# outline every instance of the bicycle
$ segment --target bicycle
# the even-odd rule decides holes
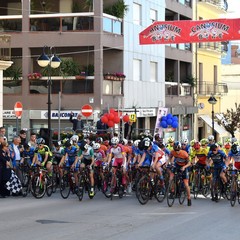
[[[103,176],[102,191],[104,195],[108,198],[112,197],[111,196],[111,183],[112,175],[111,170],[110,172],[108,166],[103,166]]]
[[[46,192],[47,196],[51,196],[53,191],[52,177],[50,177],[47,170],[46,169],[39,166],[37,166],[37,173],[34,174],[32,178],[32,186],[33,196],[38,199],[43,197],[45,194]]]
[[[92,197],[91,192],[91,186],[89,174],[90,172],[90,168],[88,167],[83,167],[85,168],[81,169],[79,176],[78,193],[79,202],[80,201],[82,201],[84,193],[84,192],[88,192],[88,195],[91,200],[93,198],[95,194]]]
[[[183,204],[185,200],[186,196],[186,190],[183,179],[183,172],[180,170],[178,170],[174,167],[172,170],[176,169],[175,170],[173,179],[169,181],[169,184],[167,190],[167,203],[169,207],[172,207],[176,198],[179,198],[179,204]]]
[[[207,175],[205,168],[202,166],[193,166],[193,174],[192,189],[194,197],[194,199],[197,199],[198,194],[200,193],[205,197],[207,197],[209,195],[210,191],[210,180],[211,176],[209,175]]]
[[[24,171],[22,181],[22,196],[25,197],[31,192],[33,196],[32,181],[33,177],[36,172],[36,168],[34,167],[29,167],[28,170]]]
[[[235,204],[237,199],[238,199],[238,203],[240,204],[240,170],[232,170],[232,179],[230,189],[231,189],[230,202],[230,203],[233,208]]]
[[[65,166],[64,168],[63,166],[63,175],[64,176],[60,177],[60,193],[63,199],[67,199],[69,197],[71,190],[73,194],[76,193],[77,195],[75,179],[73,173],[73,169],[72,171],[70,167]]]
[[[146,204],[153,195],[157,200],[159,202],[163,202],[163,201],[165,198],[165,189],[162,180],[160,180],[158,175],[154,175],[156,176],[152,179],[151,175],[153,172],[154,171],[150,170],[150,167],[142,167],[140,168],[145,168],[145,174],[142,176],[137,185],[136,192],[136,196],[138,200],[142,205]]]

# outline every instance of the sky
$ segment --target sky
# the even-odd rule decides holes
[[[228,4],[228,11],[227,9],[228,18],[240,18],[240,0],[227,0]]]

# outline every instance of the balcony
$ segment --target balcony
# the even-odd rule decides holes
[[[0,60],[5,61],[10,61],[11,59],[11,46],[10,48],[11,41],[11,37],[12,36],[3,34],[1,35],[0,36]]]
[[[176,82],[165,82],[165,95],[168,96],[191,96],[192,92],[192,88],[190,84],[185,83],[179,84]]]
[[[203,81],[201,82],[197,82],[197,94],[200,95],[212,95],[210,94],[219,95],[226,95],[228,92],[228,87],[226,83],[220,83],[214,84],[213,82]]]
[[[68,13],[46,14],[31,14],[29,17],[30,19],[29,32],[48,31],[67,32],[94,31],[94,12],[82,12],[80,13]],[[8,15],[6,16],[0,16],[0,32],[22,32],[22,15]],[[123,25],[122,20],[115,17],[107,14],[103,14],[103,31],[111,33],[116,34],[122,35]]]
[[[198,0],[198,3],[206,4],[207,6],[207,7],[211,8],[218,9],[221,11],[222,11],[226,12],[228,8],[228,5],[227,0]]]

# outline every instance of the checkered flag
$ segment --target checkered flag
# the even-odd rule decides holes
[[[22,187],[21,182],[13,170],[11,172],[11,176],[9,181],[6,184],[6,189],[13,193],[19,193],[21,191]]]

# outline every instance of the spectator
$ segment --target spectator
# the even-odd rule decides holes
[[[26,131],[22,129],[23,130],[20,130],[19,134],[20,132],[20,138],[21,142],[20,145],[23,146],[26,144],[27,144],[27,137],[26,139],[27,135]]]
[[[30,135],[30,139],[28,143],[29,146],[35,148],[37,147],[36,140],[36,133],[32,132]]]
[[[77,115],[77,119],[73,119],[73,114],[74,116],[73,112],[71,112],[69,121],[72,123],[73,123],[73,129],[75,132],[76,133],[82,132],[82,131],[84,127],[83,121],[82,119],[82,115],[80,113]]]
[[[0,149],[0,196],[1,198],[5,198],[5,196],[9,196],[10,194],[10,193],[5,187],[6,182],[10,179],[11,175],[11,165],[9,151],[8,147],[8,143],[5,141],[3,140],[2,142],[3,136],[2,134],[0,137],[1,144]]]
[[[128,140],[131,139],[131,136],[133,128],[133,122],[129,121],[125,123],[124,126],[124,138]]]
[[[0,127],[0,136],[1,134],[6,142],[7,142],[6,131],[5,127],[1,126],[3,127]]]
[[[107,133],[108,125],[102,122],[101,119],[101,118],[97,121],[96,128],[97,126],[97,134],[106,134]],[[100,118],[101,116],[102,116],[101,114]]]

